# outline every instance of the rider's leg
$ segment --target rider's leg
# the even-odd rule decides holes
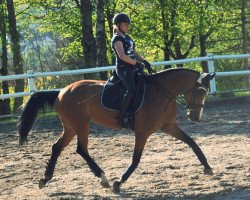
[[[127,91],[124,96],[122,101],[121,108],[120,112],[118,116],[118,120],[119,124],[123,127],[127,127],[126,116],[127,111],[132,98],[133,98],[134,94],[133,96],[133,93],[128,90]]]
[[[126,120],[126,114],[131,101],[133,98],[135,94],[135,85],[134,74],[134,70],[130,68],[125,68],[125,65],[124,68],[120,69],[117,70],[117,73],[120,79],[127,90],[124,96],[122,101],[121,108],[120,112],[118,116],[118,120],[119,124],[123,127],[127,127],[128,126]]]

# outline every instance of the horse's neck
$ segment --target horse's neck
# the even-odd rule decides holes
[[[196,80],[198,75],[194,72],[193,71],[185,70],[181,71],[180,69],[180,71],[176,71],[170,72],[163,74],[166,75],[162,77],[158,80],[156,81],[158,82],[169,92],[173,95],[176,96],[184,93],[192,88]]]

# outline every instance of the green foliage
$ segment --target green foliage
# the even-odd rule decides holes
[[[30,69],[38,71],[51,71],[74,68],[82,62],[79,61],[83,58],[83,53],[81,45],[81,29],[80,22],[81,24],[80,12],[73,0],[52,1],[54,0],[47,1],[39,0],[34,1],[28,0],[21,0],[16,3],[18,15],[18,24],[24,38],[25,48],[23,52],[25,65]]]
[[[174,59],[173,55],[176,55],[176,45],[179,41],[181,54],[188,52],[187,57],[199,57],[201,50],[199,36],[208,34],[206,41],[206,52],[217,54],[242,54],[241,4],[243,0],[205,0],[109,0],[105,1],[106,31],[109,64],[113,62],[110,46],[111,35],[110,30],[111,25],[108,21],[108,17],[120,12],[125,12],[132,18],[132,24],[129,34],[135,40],[137,51],[150,62],[164,60],[166,49],[166,45],[169,45],[172,53],[169,59]],[[22,51],[23,61],[26,71],[31,69],[37,72],[75,69],[82,68],[84,55],[83,56],[81,17],[81,12],[76,2],[81,2],[76,0],[19,0],[14,2],[17,15],[17,27],[21,35]],[[36,89],[44,89],[59,88],[77,80],[83,79],[83,76],[73,76],[69,77],[56,77],[38,78],[36,82]],[[236,77],[228,78],[216,78],[219,90],[227,90],[231,88],[240,88],[245,87],[245,80]],[[223,61],[216,61],[215,65],[217,71],[226,71],[239,70],[243,69],[243,65],[242,60],[225,60]],[[247,19],[246,27],[249,41],[250,41],[250,7],[249,1],[245,10]],[[93,17],[93,31],[95,34],[96,24],[97,1],[92,1]],[[202,70],[200,63],[191,63],[183,66],[200,71]],[[12,55],[9,47],[9,66],[12,66]],[[191,38],[194,37],[194,46],[190,48]],[[13,74],[13,68],[9,67],[9,74]],[[248,44],[248,52],[250,47]]]
[[[183,54],[189,47],[192,36],[195,36],[195,44],[188,57],[195,57],[199,56],[199,33],[205,34],[210,31],[213,33],[207,38],[207,52],[212,52],[215,54],[241,53],[240,43],[241,43],[240,33],[241,29],[239,21],[241,0],[232,1],[228,0],[223,1],[217,0],[210,0],[206,1],[200,0],[191,1],[187,0],[156,0],[152,1],[148,0],[110,0],[105,2],[109,9],[114,12],[113,15],[119,12],[126,12],[131,18],[133,23],[131,27],[130,34],[136,42],[138,51],[150,61],[157,61],[164,60],[164,38],[174,35],[174,41],[179,41],[181,45],[181,50]],[[21,1],[15,2],[19,12],[18,21],[25,43],[24,59],[28,68],[32,68],[39,71],[58,69],[68,69],[78,68],[82,65],[83,51],[81,41],[81,16],[80,11],[75,1],[69,0],[62,0],[58,1],[50,0],[46,1],[40,0],[33,1],[29,0],[19,0]],[[107,22],[106,27],[108,43],[108,57],[111,64],[110,43],[109,24]],[[96,1],[93,1],[93,29],[95,33],[96,17]],[[174,42],[170,48],[174,51]],[[37,50],[39,46],[40,52]]]

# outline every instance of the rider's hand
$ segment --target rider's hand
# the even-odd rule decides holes
[[[151,64],[146,60],[144,60],[143,63],[147,69],[150,68],[151,68]]]
[[[151,67],[149,68],[147,68],[148,73],[151,75],[156,73],[155,69],[154,71]]]
[[[156,71],[151,68],[151,65],[148,61],[144,60],[143,63],[148,71],[148,72],[150,75],[156,73]]]
[[[136,61],[135,67],[141,70],[143,70],[145,66],[144,64],[138,61]]]

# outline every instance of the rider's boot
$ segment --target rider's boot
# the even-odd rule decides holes
[[[120,113],[118,115],[118,121],[121,127],[126,128],[130,127],[129,126],[129,122],[127,116],[127,110],[129,106],[131,99],[133,95],[132,95],[128,92],[126,92],[124,96],[122,101]]]

